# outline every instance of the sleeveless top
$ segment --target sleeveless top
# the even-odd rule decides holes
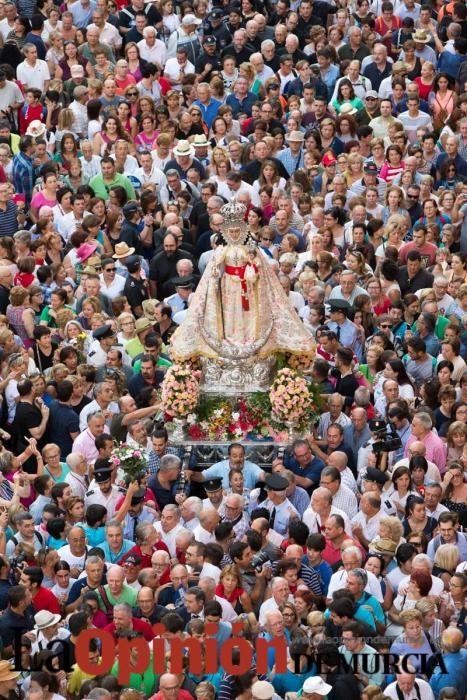
[[[12,307],[14,306],[9,305],[6,312],[7,317],[16,334],[20,337],[22,341],[26,348],[30,348],[33,344],[33,340],[29,337],[26,331],[22,318],[23,313],[25,310],[25,306]]]

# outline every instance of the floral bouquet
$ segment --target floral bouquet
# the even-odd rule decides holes
[[[125,443],[120,443],[114,447],[110,459],[113,464],[118,468],[122,469],[128,478],[127,481],[131,482],[137,480],[145,473],[146,465],[143,454],[141,451],[136,448]]]
[[[285,368],[278,371],[270,392],[271,407],[275,420],[280,423],[293,424],[303,429],[310,420],[315,407],[313,403],[313,397],[309,390],[308,385],[304,377],[300,375],[293,369]]]
[[[170,367],[167,371],[162,384],[162,405],[165,412],[169,418],[185,419],[193,412],[197,405],[199,400],[199,392],[198,373],[193,371],[190,366],[177,364]]]

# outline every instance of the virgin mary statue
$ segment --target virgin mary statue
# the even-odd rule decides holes
[[[191,300],[185,319],[172,337],[171,353],[176,361],[186,361],[201,357],[205,370],[222,385],[219,375],[220,367],[245,373],[247,366],[258,376],[263,372],[262,381],[266,380],[264,373],[265,362],[271,371],[277,353],[308,354],[313,350],[312,340],[289,301],[264,255],[250,238],[244,220],[246,210],[244,206],[234,201],[220,209],[225,221],[222,231],[223,242],[214,249],[201,281]]]

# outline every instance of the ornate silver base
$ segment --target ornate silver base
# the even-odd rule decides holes
[[[175,443],[183,443],[187,436],[187,423],[186,419],[178,418],[173,418],[173,424],[174,428],[171,434],[171,440]]]
[[[262,358],[253,356],[245,359],[221,359],[201,358],[202,370],[202,378],[200,386],[202,392],[208,394],[219,394],[229,396],[236,396],[240,394],[248,394],[260,391],[269,391],[273,379],[276,360],[274,356]]]

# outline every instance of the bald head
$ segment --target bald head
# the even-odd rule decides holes
[[[339,451],[335,451],[330,454],[328,458],[328,466],[334,467],[341,472],[345,470],[347,466],[348,462],[348,457],[346,453]]]
[[[444,651],[450,653],[456,653],[462,648],[463,644],[463,635],[461,631],[457,628],[453,627],[448,627],[442,634],[442,646]]]

